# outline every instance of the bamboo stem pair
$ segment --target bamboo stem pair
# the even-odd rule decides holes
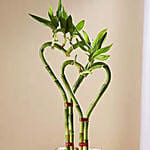
[[[75,83],[73,87],[73,92],[67,80],[65,73],[65,68],[69,65],[75,65],[79,70],[79,72],[82,72],[84,69],[84,67],[79,63],[73,60],[69,60],[64,62],[62,66],[61,73],[61,78],[65,86],[67,91],[71,98],[72,99],[68,99],[65,91],[63,87],[57,78],[50,66],[47,62],[44,56],[44,52],[45,48],[50,47],[51,47],[52,43],[53,42],[48,42],[44,44],[43,44],[40,50],[40,57],[45,67],[53,80],[56,84],[60,91],[61,91],[64,102],[65,103],[74,103],[74,104],[79,115],[80,119],[83,118],[83,114],[80,106],[74,94],[80,85],[83,80],[88,74],[86,74],[80,75],[78,79]],[[98,95],[96,97],[91,104],[87,111],[86,115],[85,115],[88,120],[89,120],[91,114],[96,105],[103,94],[107,88],[110,82],[111,78],[111,73],[109,68],[108,65],[102,62],[98,62],[96,63],[91,64],[93,65],[86,64],[88,65],[85,65],[90,67],[88,69],[92,71],[99,68],[104,68],[106,72],[107,77],[105,82],[99,91]],[[73,116],[73,108],[71,107],[64,106],[65,114],[65,143],[74,143],[74,135]],[[88,130],[89,122],[80,121],[80,125],[79,142],[82,143],[86,144],[85,146],[85,150],[88,150],[89,145],[88,144]],[[67,52],[65,49],[57,44],[52,45],[66,54]],[[72,144],[71,146],[67,145],[66,146],[66,150],[74,150],[74,146]],[[80,150],[83,150],[83,146],[81,144],[80,146]]]

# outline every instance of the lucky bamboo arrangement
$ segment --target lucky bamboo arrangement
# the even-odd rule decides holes
[[[95,40],[92,43],[87,33],[83,29],[85,22],[84,20],[80,21],[77,25],[74,25],[71,14],[68,16],[62,4],[61,0],[59,0],[58,4],[58,8],[55,16],[51,6],[48,12],[49,20],[30,14],[29,15],[36,20],[45,25],[52,30],[53,36],[52,41],[47,42],[42,45],[40,49],[40,57],[46,69],[58,88],[61,92],[64,101],[65,121],[65,142],[66,150],[74,150],[74,130],[73,105],[74,105],[79,116],[80,120],[79,146],[79,150],[84,150],[82,149],[89,150],[88,137],[88,133],[89,119],[92,112],[98,102],[103,94],[106,90],[110,82],[111,78],[111,74],[109,66],[106,63],[102,62],[106,60],[111,56],[102,54],[109,51],[112,46],[112,44],[103,48],[102,45],[107,35],[107,29],[102,30],[97,36]],[[92,102],[89,107],[85,115],[84,115],[81,107],[75,95],[76,92],[82,82],[87,76],[92,74],[93,71],[102,68],[104,69],[106,73],[106,80],[98,92],[97,96]],[[83,51],[84,51],[88,58],[87,60],[87,64],[84,66],[77,61],[77,55],[74,60],[69,60],[65,61],[62,65],[61,72],[61,78],[65,87],[65,89],[60,81],[59,81],[51,67],[48,63],[44,55],[45,50],[48,46],[52,49],[57,49],[65,54],[65,56],[69,57],[73,51],[74,51],[78,48]],[[79,76],[73,87],[70,86],[65,74],[65,70],[68,65],[74,65],[79,71]],[[63,33],[64,41],[63,43],[59,43],[59,41],[57,38],[57,33]],[[66,43],[69,42],[70,46],[69,48],[66,48]],[[67,98],[66,90],[71,98]],[[75,39],[75,42],[72,41]]]

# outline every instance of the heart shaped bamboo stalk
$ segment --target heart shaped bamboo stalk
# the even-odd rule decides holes
[[[102,45],[107,35],[107,29],[102,30],[97,36],[93,42],[91,42],[89,37],[87,33],[83,29],[85,22],[86,21],[82,20],[76,25],[73,24],[72,15],[68,16],[63,6],[62,5],[61,0],[59,0],[56,14],[55,16],[51,7],[50,8],[48,13],[50,20],[49,20],[30,14],[30,16],[41,23],[42,23],[51,29],[53,34],[53,39],[51,42],[47,42],[43,44],[40,50],[40,57],[46,69],[60,91],[64,102],[65,120],[65,140],[66,150],[74,150],[74,129],[73,108],[72,104],[74,104],[79,116],[80,120],[80,132],[79,134],[80,150],[83,150],[83,147],[85,147],[85,150],[88,150],[89,145],[88,144],[88,129],[90,116],[100,99],[103,94],[106,90],[110,82],[111,78],[111,72],[109,67],[106,63],[102,62],[106,60],[111,56],[102,54],[109,51],[112,46],[112,44],[103,48]],[[101,69],[102,67],[106,73],[106,80],[100,89],[95,99],[93,100],[84,116],[82,109],[75,95],[76,92],[80,85],[83,81],[85,77],[92,74],[95,69]],[[49,47],[52,49],[57,49],[65,54],[65,56],[69,57],[73,51],[74,51],[78,48],[85,52],[88,57],[87,64],[84,66],[77,61],[77,57],[73,60],[68,60],[63,63],[61,70],[61,78],[66,89],[66,92],[63,87],[62,83],[59,81],[51,67],[48,63],[44,55],[44,52],[47,47]],[[65,74],[65,70],[68,65],[72,65],[76,66],[79,71],[79,76],[73,87],[70,86]],[[63,44],[58,42],[57,35],[59,32],[63,33],[64,40]],[[67,42],[69,42],[70,46],[69,48],[65,48]],[[71,98],[69,100],[66,93],[68,93]],[[83,32],[83,37],[80,31],[82,30]],[[74,37],[76,40],[76,42],[73,42]]]
[[[103,62],[96,62],[98,63],[94,63],[89,69],[91,71],[92,71],[99,68],[104,68],[106,72],[107,76],[107,77],[105,82],[100,89],[98,94],[89,107],[85,116],[86,116],[85,118],[89,119],[92,112],[96,106],[96,105],[107,88],[110,82],[111,78],[111,73],[109,68],[108,65]],[[79,70],[79,72],[82,72],[82,68],[83,68],[81,64],[72,60],[67,60],[69,61],[65,61],[62,66],[61,77],[71,98],[72,98],[75,105],[75,106],[80,118],[83,118],[83,113],[77,99],[72,91],[68,81],[65,75],[65,68],[69,65],[75,65]],[[87,143],[87,145],[85,147],[86,150],[88,150],[88,125],[90,123],[86,122],[80,122],[80,142],[82,142]]]
[[[47,47],[51,47],[52,43],[53,42],[48,42],[43,44],[40,50],[40,57],[46,69],[50,75],[51,77],[52,78],[59,89],[61,91],[64,102],[65,103],[69,102],[72,103],[72,99],[68,100],[67,95],[66,97],[66,93],[63,87],[52,70],[50,66],[47,62],[44,55],[44,51]],[[65,106],[65,141],[66,143],[73,142],[74,144],[74,139],[73,122],[73,109],[71,107],[69,108]],[[82,81],[83,81],[84,77],[83,75],[80,75],[78,79],[75,83],[73,87],[73,92],[75,93]],[[68,146],[66,146],[66,149],[70,149],[70,147]],[[59,49],[63,51],[61,52],[66,52],[65,50]],[[69,123],[70,125],[70,130],[69,127]],[[56,48],[58,48],[57,46]]]

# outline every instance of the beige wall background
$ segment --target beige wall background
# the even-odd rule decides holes
[[[58,1],[50,0],[0,0],[0,77],[0,150],[50,150],[63,145],[64,141],[64,129],[63,102],[57,88],[46,72],[39,58],[39,54],[38,50],[42,43],[51,39],[51,32],[45,27],[33,21],[28,15],[28,13],[34,13],[42,16],[46,16],[50,3],[55,9]],[[141,60],[142,42],[143,10],[143,0],[75,0],[63,0],[65,7],[74,17],[76,23],[81,19],[85,18],[86,22],[86,30],[93,39],[99,31],[104,28],[108,28],[109,35],[106,43],[115,43],[110,53],[112,58],[108,61],[112,70],[112,82],[104,96],[92,115],[90,127],[90,141],[91,147],[103,147],[104,150],[139,150],[140,111]],[[77,95],[84,109],[86,109],[90,101],[94,96],[99,85],[98,82],[102,83],[104,76],[104,71],[99,71],[85,81],[81,87]],[[47,51],[47,58],[53,67],[57,67],[56,73],[60,74],[58,69],[65,58],[62,54],[55,51]],[[68,68],[67,73],[71,83],[76,79],[77,73],[75,69]],[[72,55],[79,54],[78,59],[80,62],[85,63],[86,58],[84,54],[80,54],[76,51]],[[78,131],[78,118],[76,113],[76,132]],[[76,139],[79,136],[76,134]]]

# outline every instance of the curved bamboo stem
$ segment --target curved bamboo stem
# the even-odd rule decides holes
[[[76,62],[73,60],[70,60],[66,61],[63,63],[61,73],[62,73],[61,75],[62,81],[63,81],[66,88],[69,94],[75,105],[75,106],[80,118],[84,117],[83,116],[83,114],[80,106],[75,96],[74,95],[72,90],[69,84],[65,75],[65,68],[69,65],[75,65],[79,70],[79,72],[83,71],[83,69],[84,69],[82,65],[77,62]],[[83,122],[80,122],[80,134],[79,139],[80,137],[79,141],[82,142],[83,142],[83,138],[84,124]],[[75,83],[74,88],[74,92],[75,92],[77,88],[75,87],[78,87],[82,81],[84,77],[83,76],[79,76],[79,78],[78,82]],[[79,148],[82,149],[82,147]]]
[[[79,72],[83,70],[84,69],[82,65],[76,62],[73,61],[75,60],[68,60],[64,62],[62,66],[61,72],[61,76],[63,83],[64,83],[67,90],[70,95],[70,96],[72,99],[74,103],[80,117],[82,117],[83,116],[81,108],[79,105],[79,104],[75,96],[74,95],[72,90],[69,84],[65,75],[65,68],[69,65],[75,65],[79,70]]]
[[[98,63],[94,63],[90,68],[91,71],[99,68],[103,68],[106,72],[106,79],[105,83],[104,83],[99,91],[97,96],[96,97],[90,105],[88,109],[86,114],[86,118],[87,118],[89,119],[92,112],[96,106],[104,92],[105,92],[110,82],[111,78],[111,72],[108,65],[102,62],[96,62]],[[84,125],[84,142],[87,143],[88,143],[88,127],[89,123],[87,122],[85,122]],[[88,144],[85,148],[85,150],[88,150]]]
[[[67,103],[68,101],[65,91],[61,84],[57,78],[49,65],[46,60],[44,56],[44,52],[45,48],[50,47],[52,44],[52,42],[46,42],[48,43],[44,43],[40,49],[40,57],[45,67],[53,80],[56,84],[60,91],[61,91],[64,102]],[[69,131],[68,116],[68,107],[65,106],[65,142],[68,143],[70,142]],[[57,44],[54,44],[55,47],[60,49],[61,51],[66,52],[64,48],[63,50],[62,47]],[[70,147],[68,146],[66,146],[66,150],[70,150]]]
[[[74,135],[73,118],[73,108],[71,107],[67,108],[65,108],[65,135],[66,142],[74,143]],[[52,72],[49,70],[52,70],[51,69],[48,64],[44,56],[44,52],[45,48],[51,46],[52,44],[52,42],[48,42],[43,44],[40,50],[40,57],[46,68],[47,70],[48,68],[48,72],[50,71],[51,73],[50,72],[50,76],[51,74],[52,73],[52,76],[50,77],[52,77],[55,81],[56,77],[53,72]],[[81,74],[75,83],[73,87],[73,92],[75,93],[78,88],[83,80],[85,76],[82,75]],[[62,52],[66,53],[66,50],[62,47],[59,45],[55,43],[54,46],[55,47],[62,51]],[[64,102],[66,102],[67,98],[64,90],[60,84],[58,86],[62,92],[63,95],[65,95],[64,98]],[[69,149],[71,149],[69,150],[75,149],[71,146],[66,148]],[[71,99],[67,102],[72,103],[72,99]]]

